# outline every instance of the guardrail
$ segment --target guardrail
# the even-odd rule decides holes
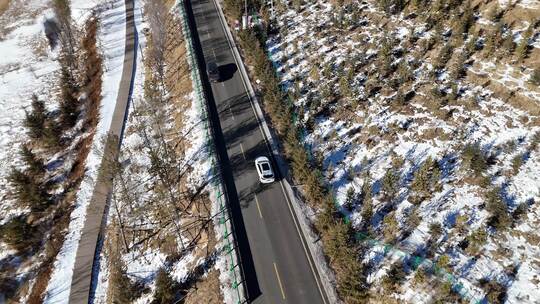
[[[207,146],[211,150],[210,157],[212,176],[211,184],[214,191],[210,194],[214,196],[213,201],[217,202],[219,207],[218,216],[218,223],[221,227],[223,231],[224,248],[223,252],[229,274],[231,279],[230,294],[233,298],[234,303],[247,303],[243,276],[240,267],[240,260],[236,249],[231,218],[230,211],[225,198],[223,185],[220,172],[216,163],[215,152],[215,145],[212,137],[210,134],[211,127],[208,123],[209,119],[206,104],[206,96],[204,92],[200,71],[195,52],[192,32],[189,23],[184,0],[179,0],[176,4],[181,18],[182,30],[186,44],[187,57],[191,72],[191,77],[193,84],[193,88],[196,95],[196,105],[198,110],[201,114],[204,125],[205,133],[205,139]]]

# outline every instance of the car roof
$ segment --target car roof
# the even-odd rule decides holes
[[[264,156],[259,156],[261,157],[257,157],[255,161],[259,163],[260,162],[269,162],[269,159],[268,158]]]

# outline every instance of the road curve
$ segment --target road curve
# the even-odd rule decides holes
[[[73,272],[69,300],[69,304],[88,304],[90,297],[95,256],[98,248],[98,242],[102,228],[107,202],[109,200],[112,187],[112,182],[105,169],[106,163],[102,161],[91,200],[87,208],[87,212],[85,221],[78,247]],[[122,75],[115,107],[109,132],[116,138],[108,142],[104,150],[104,155],[112,155],[118,149],[128,111],[129,100],[133,89],[133,83],[134,69],[136,65],[136,46],[137,42],[134,19],[134,0],[125,0],[126,27],[125,48],[123,67]]]
[[[248,253],[248,267],[244,268],[249,301],[253,303],[292,303],[296,304],[305,303],[314,304],[327,303],[326,297],[320,286],[320,281],[310,256],[304,245],[287,196],[279,182],[267,185],[260,184],[254,165],[255,158],[262,155],[273,157],[271,153],[252,105],[252,101],[245,84],[246,79],[241,75],[234,57],[231,44],[226,35],[223,23],[220,19],[217,6],[213,0],[186,0],[193,14],[198,38],[195,44],[196,49],[204,58],[203,68],[207,62],[217,62],[224,81],[208,85],[206,75],[202,75],[206,87],[211,119],[216,120],[212,125],[216,135],[223,137],[216,139],[216,149],[224,154],[219,161],[228,163],[221,167],[230,172],[222,172],[229,195],[229,203],[233,210],[237,209],[241,210],[241,218],[232,221],[241,221],[242,235],[247,235],[247,240],[237,240],[241,251],[241,261],[245,260]],[[244,246],[248,247],[247,254]]]

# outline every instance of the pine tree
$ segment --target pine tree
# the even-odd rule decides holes
[[[27,129],[29,136],[34,139],[39,139],[43,136],[43,132],[47,116],[48,115],[45,106],[44,102],[38,99],[37,95],[34,94],[32,97],[31,108],[32,106],[32,111],[26,113],[24,124]]]
[[[367,173],[364,178],[364,182],[362,186],[361,192],[362,200],[362,209],[361,214],[363,221],[366,226],[368,226],[371,221],[372,215],[373,217],[372,195],[372,188],[371,179]]]
[[[412,198],[413,201],[419,203],[431,195],[434,186],[438,181],[440,177],[440,173],[437,162],[430,157],[428,157],[418,170],[414,173],[413,180],[411,184],[411,190],[413,190],[416,196]]]
[[[42,176],[45,172],[45,166],[44,162],[35,155],[27,145],[22,145],[20,153],[22,158],[28,169],[29,174],[33,176],[34,178],[38,178]]]
[[[383,222],[383,232],[385,241],[389,243],[394,243],[397,238],[399,231],[399,224],[396,219],[395,212],[391,212],[384,217]]]
[[[35,180],[32,175],[27,172],[14,168],[13,167],[8,177],[8,180],[14,189],[14,193],[19,205],[22,207],[30,207],[33,211],[40,212],[45,210],[50,205],[50,198],[45,189],[40,183],[41,182]]]
[[[356,197],[357,195],[355,190],[354,187],[350,187],[347,191],[346,198],[344,206],[347,210],[352,211],[354,208],[356,201]]]
[[[465,147],[462,153],[462,158],[465,166],[473,171],[477,175],[475,176],[479,176],[488,168],[487,160],[480,148],[477,144],[469,144],[465,146]]]
[[[67,129],[72,127],[75,125],[80,112],[79,109],[79,102],[76,97],[78,88],[75,81],[66,67],[62,67],[61,84],[61,93],[60,110],[62,126]]]
[[[153,303],[156,304],[163,304],[174,303],[176,296],[177,285],[173,278],[170,276],[164,268],[160,268],[156,275],[156,288]]]
[[[486,230],[482,228],[480,228],[471,233],[470,235],[466,237],[467,242],[467,246],[465,250],[469,255],[476,255],[481,248],[483,247],[487,240],[488,236]]]
[[[540,86],[540,68],[536,68],[531,75],[530,80],[531,83],[536,85],[539,86]]]
[[[437,58],[435,63],[434,66],[436,69],[440,69],[444,68],[446,64],[451,57],[453,49],[452,45],[450,43],[446,43],[440,51]]]
[[[516,56],[520,62],[521,61],[523,60],[527,57],[529,49],[529,39],[531,38],[533,31],[533,24],[530,24],[526,31],[523,33],[520,41],[517,48],[516,49]]]
[[[32,250],[39,244],[39,240],[37,234],[37,229],[33,226],[29,224],[24,216],[20,216],[13,218],[6,223],[0,227],[0,239],[11,247],[19,252],[29,249]]]
[[[399,174],[392,168],[388,170],[383,178],[382,184],[382,188],[386,196],[392,199],[394,198],[398,191],[399,183]]]
[[[450,77],[455,80],[457,80],[461,78],[465,75],[466,70],[465,67],[465,63],[467,59],[467,54],[464,52],[460,52],[450,71]]]
[[[43,131],[43,141],[45,145],[49,148],[56,149],[61,147],[62,145],[62,138],[61,140],[62,133],[62,128],[59,123],[55,120],[50,120],[47,124]]]
[[[488,222],[489,225],[497,229],[503,229],[508,227],[510,223],[510,217],[509,217],[506,204],[503,201],[500,195],[501,189],[499,188],[494,188],[486,194],[486,210],[492,214]]]
[[[392,46],[389,36],[385,36],[382,41],[381,46],[381,48],[378,55],[379,59],[380,66],[383,77],[384,76],[388,75],[391,71],[392,69],[391,65],[392,61]]]
[[[510,55],[514,52],[516,45],[514,41],[513,40],[513,35],[511,30],[510,29],[504,39],[503,46],[504,54],[506,55]]]
[[[497,36],[495,31],[491,31],[486,34],[486,36],[483,51],[484,53],[484,57],[488,57],[492,55],[495,48],[496,42],[496,38]]]
[[[350,79],[347,78],[346,75],[344,75],[340,77],[339,81],[339,85],[340,91],[343,97],[349,99],[354,96],[353,95],[353,94],[350,83]]]

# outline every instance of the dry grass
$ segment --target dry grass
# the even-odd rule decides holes
[[[220,291],[219,272],[216,270],[211,270],[203,280],[196,282],[192,288],[193,291],[186,296],[185,301],[186,304],[194,304],[205,303],[212,304],[223,303]]]
[[[9,6],[10,0],[0,0],[0,15],[1,15],[6,11]]]

